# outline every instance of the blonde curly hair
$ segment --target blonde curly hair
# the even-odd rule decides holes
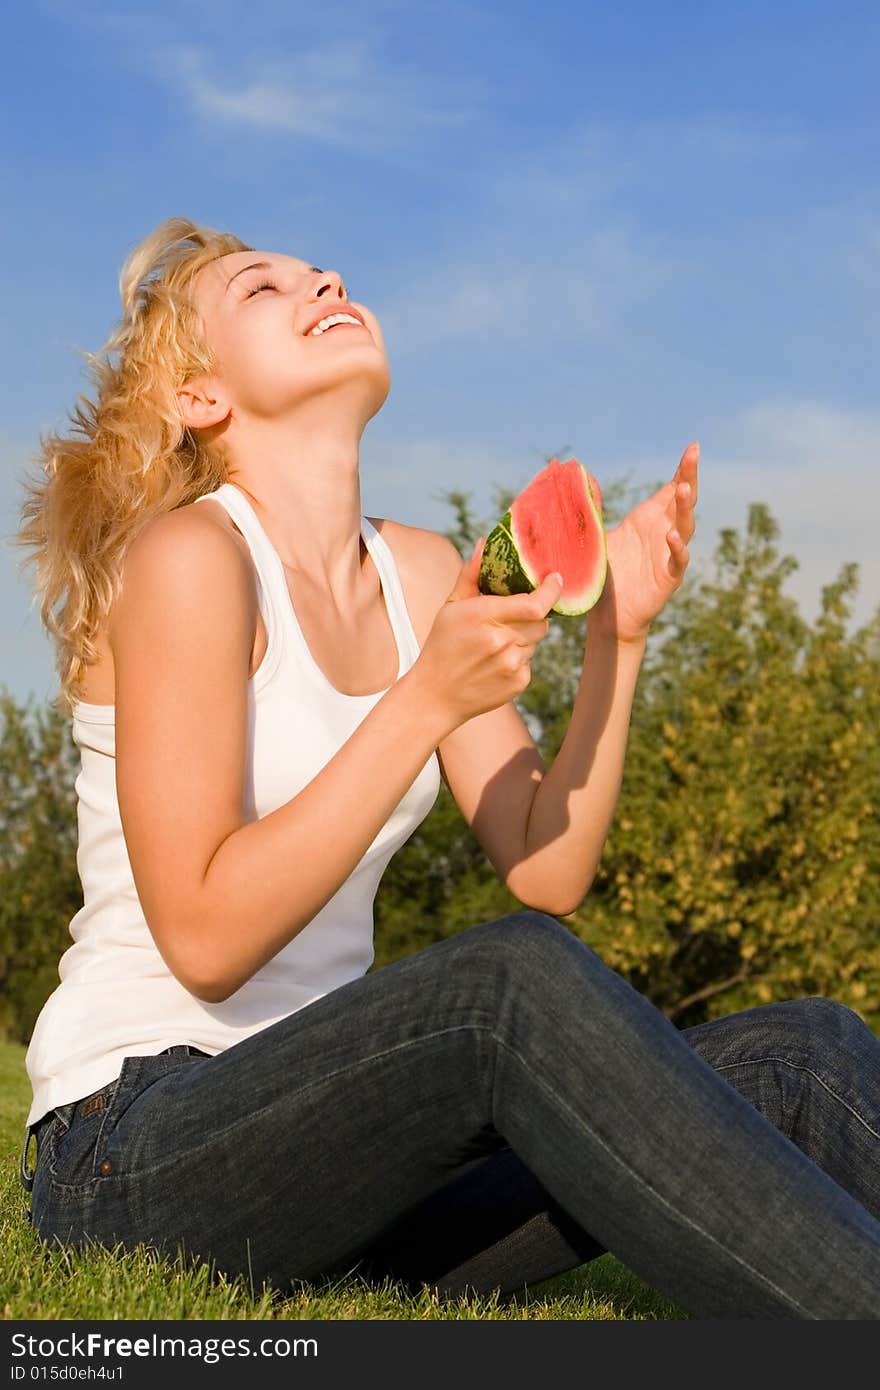
[[[83,672],[98,656],[95,638],[119,591],[124,554],[137,533],[151,517],[189,503],[228,480],[228,468],[220,446],[197,437],[181,420],[177,391],[189,378],[217,370],[215,355],[204,340],[200,317],[186,295],[193,277],[205,264],[229,253],[255,249],[237,237],[176,216],[165,220],[129,253],[118,277],[123,316],[99,353],[84,352],[98,394],[96,403],[82,395],[70,414],[75,436],[57,434],[41,435],[37,460],[44,476],[20,479],[26,495],[20,510],[21,525],[10,541],[33,551],[19,566],[35,565],[35,588],[42,622],[54,644],[60,692],[52,703],[60,713],[71,714],[82,693]]]

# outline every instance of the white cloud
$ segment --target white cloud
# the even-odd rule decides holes
[[[469,191],[470,202],[462,210],[462,231],[453,251],[434,258],[395,265],[398,285],[394,298],[377,307],[388,343],[408,355],[450,338],[519,345],[530,341],[569,345],[605,339],[630,313],[677,284],[686,298],[698,268],[693,247],[680,247],[659,227],[626,211],[636,185],[690,186],[695,160],[701,168],[785,159],[804,147],[804,139],[796,132],[772,131],[718,119],[639,124],[627,129],[582,123],[517,153]],[[422,308],[415,316],[411,306],[416,299]]]
[[[704,557],[713,549],[722,526],[745,527],[747,504],[764,501],[780,525],[780,550],[798,558],[799,568],[787,587],[809,619],[818,611],[821,588],[836,579],[843,565],[854,560],[859,566],[859,593],[854,605],[854,621],[865,622],[880,602],[880,486],[880,414],[844,410],[818,401],[777,399],[759,402],[720,428],[717,449],[704,446],[698,512],[701,537],[691,552]]]
[[[679,270],[676,262],[654,253],[624,229],[609,225],[593,228],[581,221],[572,228],[547,227],[543,244],[538,250],[524,218],[517,231],[505,230],[501,247],[491,231],[484,233],[481,244],[471,243],[466,254],[399,267],[395,297],[376,306],[389,352],[405,356],[434,347],[441,340],[483,341],[508,347],[531,345],[540,356],[547,348],[604,337],[632,307],[651,297]]]
[[[206,122],[206,130],[273,131],[365,152],[406,150],[415,135],[457,127],[479,118],[488,102],[486,81],[404,59],[396,46],[402,29],[414,22],[407,0],[372,0],[368,8],[348,0],[300,0],[292,7],[281,0],[253,0],[245,9],[231,0],[180,0],[170,3],[119,6],[104,0],[84,0],[71,11],[57,0],[40,0],[47,12],[93,32],[97,42],[110,44],[137,73],[148,72]],[[438,0],[427,0],[421,23],[433,18],[448,26],[451,17]],[[459,7],[455,22],[466,23],[468,11]]]
[[[151,58],[155,72],[186,98],[198,115],[227,125],[284,132],[310,139],[356,148],[383,148],[411,141],[414,130],[458,126],[472,119],[479,94],[462,81],[408,69],[398,61],[392,65],[379,60],[368,40],[350,37],[294,53],[268,56],[257,51],[236,56],[234,71],[208,47],[177,43],[162,45]]]
[[[779,552],[795,556],[800,565],[785,587],[809,621],[818,613],[822,587],[834,581],[845,564],[854,560],[859,566],[859,590],[853,605],[853,623],[866,622],[880,602],[880,487],[880,416],[838,409],[821,402],[777,399],[756,403],[736,418],[720,423],[713,438],[703,438],[696,534],[690,546],[693,572],[708,574],[722,528],[745,530],[749,505],[765,502],[780,527]],[[452,510],[438,499],[440,492],[459,490],[471,493],[471,506],[479,519],[491,514],[491,485],[523,486],[542,465],[542,457],[465,439],[375,434],[368,432],[361,447],[364,505],[369,513],[443,531],[453,520]],[[660,482],[672,474],[678,458],[624,460],[614,480],[626,473],[639,498],[638,480]]]
[[[818,401],[778,398],[756,403],[731,424],[731,441],[739,457],[766,448],[796,475],[800,469],[828,469],[829,484],[852,464],[857,469],[869,463],[875,468],[880,461],[880,414],[860,411],[843,410]],[[877,500],[880,495],[875,487],[873,494]]]

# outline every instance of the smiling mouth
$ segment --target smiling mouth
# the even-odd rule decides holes
[[[343,330],[354,331],[366,331],[369,335],[369,331],[365,325],[345,323],[341,323],[332,325],[317,336],[319,339],[327,336],[331,333]],[[316,335],[306,334],[311,337]]]
[[[324,315],[312,324],[311,328],[305,330],[305,336],[314,337],[321,337],[334,329],[344,327],[353,327],[366,328],[361,315],[348,309],[340,308]]]

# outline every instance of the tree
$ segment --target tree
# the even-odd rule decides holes
[[[826,993],[877,1018],[880,1002],[878,771],[880,666],[869,650],[876,620],[850,638],[845,631],[857,571],[851,565],[823,592],[821,616],[810,629],[781,588],[795,561],[776,552],[777,527],[764,505],[751,506],[746,537],[722,532],[715,582],[684,590],[660,632],[637,696],[621,800],[593,890],[575,915],[573,927],[681,1026],[776,999]]]
[[[5,1037],[26,1042],[44,1000],[59,983],[58,961],[71,940],[67,928],[71,917],[83,903],[76,863],[76,802],[74,784],[78,760],[66,720],[50,703],[42,710],[29,704],[21,709],[5,690],[0,696],[0,795],[0,1030]]]
[[[751,506],[745,537],[730,529],[721,533],[712,583],[689,579],[654,625],[636,696],[621,798],[592,889],[566,923],[680,1026],[777,999],[828,993],[880,1024],[880,831],[877,818],[880,615],[850,638],[846,627],[858,575],[851,565],[823,593],[821,615],[811,628],[781,590],[798,562],[777,552],[778,528],[765,505]],[[516,906],[467,831],[444,785],[436,808],[386,870],[377,901],[377,963],[383,962],[386,923],[394,956]],[[535,653],[532,681],[518,702],[548,767],[564,736],[582,665],[586,619],[552,619],[551,632]],[[462,494],[449,494],[458,517],[450,536],[465,554],[486,527],[476,527]],[[412,917],[416,881],[431,889],[417,928],[404,929]],[[457,845],[452,871],[437,872],[449,843]],[[499,493],[499,515],[511,498]]]

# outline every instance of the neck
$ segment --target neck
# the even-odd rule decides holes
[[[307,440],[300,431],[287,431],[279,438],[278,422],[250,422],[245,463],[235,457],[245,451],[229,448],[229,480],[246,494],[287,572],[299,583],[333,599],[341,609],[350,608],[363,587],[363,561],[361,553],[361,500],[359,470],[359,433],[336,422],[309,431]]]

